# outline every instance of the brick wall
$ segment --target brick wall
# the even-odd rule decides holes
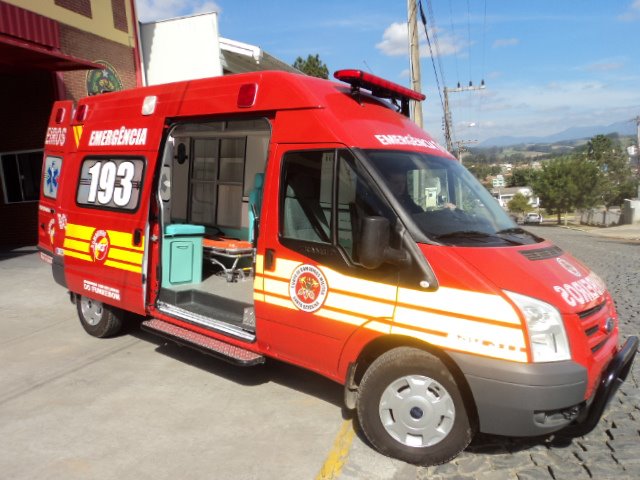
[[[55,4],[62,7],[87,17],[92,18],[91,4],[90,0],[55,0]]]
[[[125,0],[111,0],[114,24],[115,28],[124,32],[128,32],[127,17],[126,9],[125,4]]]
[[[132,48],[74,28],[66,25],[60,25],[61,50],[65,53],[91,61],[104,60],[114,67],[125,89],[136,87],[134,52]],[[63,77],[66,90],[66,98],[76,101],[87,95],[86,86],[86,71],[76,71],[74,72],[64,72]]]

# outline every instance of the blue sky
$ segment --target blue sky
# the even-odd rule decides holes
[[[483,91],[450,93],[450,101],[456,140],[484,140],[494,136],[548,135],[572,127],[609,124],[632,119],[640,113],[640,0],[422,0],[433,42],[436,36],[440,56],[435,59],[441,87],[473,84],[478,85],[483,78],[487,87]],[[359,68],[404,85],[409,84],[406,0],[277,0],[136,0],[140,21],[148,21],[217,10],[221,36],[258,46],[289,64],[299,56],[318,53],[331,72],[344,68]],[[423,103],[425,129],[442,140],[442,108],[423,28],[420,24],[422,88],[428,99]]]

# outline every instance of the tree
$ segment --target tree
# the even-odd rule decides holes
[[[329,75],[329,70],[325,63],[321,61],[318,54],[314,55],[316,56],[309,55],[305,61],[302,57],[298,57],[293,64],[293,67],[308,75],[324,79],[328,79]]]
[[[561,224],[561,215],[577,208],[589,208],[595,205],[598,201],[601,180],[599,167],[595,162],[583,159],[578,156],[565,156],[548,161],[543,165],[542,170],[533,183],[533,189],[540,198],[542,206],[551,214],[557,214],[558,224]]]
[[[537,171],[530,168],[524,167],[513,169],[510,179],[509,184],[510,187],[531,186],[533,183],[537,174]]]
[[[529,199],[523,194],[518,192],[513,197],[508,203],[507,206],[509,211],[520,214],[524,214],[532,209],[532,207],[529,203]]]
[[[625,198],[631,198],[635,194],[638,182],[634,176],[629,164],[624,150],[618,140],[613,140],[610,136],[598,135],[590,140],[587,145],[587,158],[597,164],[600,170],[601,176],[600,192],[601,200],[607,209],[612,206],[621,204]]]

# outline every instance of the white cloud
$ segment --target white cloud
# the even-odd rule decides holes
[[[408,27],[407,23],[394,22],[390,26],[386,28],[383,34],[383,40],[376,45],[376,48],[386,55],[393,56],[408,55]],[[436,53],[434,40],[436,35],[438,39],[437,45],[440,56],[446,56],[454,54],[462,50],[466,45],[459,39],[438,29],[435,30],[429,29],[429,33],[435,56]],[[419,37],[420,39],[420,57],[430,57],[429,50],[424,32],[424,29],[420,29]]]
[[[581,70],[593,72],[605,72],[622,69],[625,65],[623,61],[615,60],[604,60],[585,65],[578,68]]]
[[[634,0],[628,7],[626,11],[622,14],[618,16],[618,20],[629,22],[633,21],[640,20],[640,0]]]
[[[509,38],[507,39],[499,39],[495,40],[492,46],[493,48],[497,48],[513,46],[520,44],[520,40],[516,38]]]
[[[199,0],[187,2],[183,0],[136,0],[136,7],[139,20],[143,22],[147,22],[195,14],[216,11],[220,13],[221,9],[216,2],[209,0]]]

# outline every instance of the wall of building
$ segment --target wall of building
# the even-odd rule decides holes
[[[105,61],[113,66],[125,89],[136,87],[136,69],[134,53],[133,49],[121,44],[100,37],[67,25],[60,25],[60,36],[61,48],[65,53],[93,61]],[[67,98],[76,101],[83,97],[87,96],[87,71],[71,71],[62,73]]]
[[[34,71],[27,65],[17,65],[16,69],[0,75],[0,98],[3,114],[0,120],[0,161],[0,226],[0,247],[4,248],[25,245],[34,245],[37,241],[37,200],[31,199],[34,195],[18,194],[18,198],[31,198],[27,201],[16,201],[16,184],[24,192],[29,191],[33,193],[40,176],[32,177],[39,168],[34,164],[40,161],[47,123],[53,102],[57,99],[71,99],[75,101],[87,95],[87,83],[88,71],[82,70],[57,73],[44,70]],[[135,51],[135,20],[132,13],[131,0],[0,0],[6,3],[56,21],[47,24],[50,29],[57,28],[59,35],[59,48],[62,53],[91,62],[106,62],[118,79],[123,88],[134,88],[137,83]],[[38,150],[27,158],[22,153],[18,160],[19,173],[28,172],[27,179],[18,184],[20,177],[12,167],[12,156],[17,152],[28,152]],[[23,41],[30,44],[29,31],[23,29],[26,38],[19,37]],[[93,71],[99,75],[103,71]]]
[[[121,44],[131,48],[135,47],[135,33],[130,0],[2,0],[5,2],[39,14],[57,21],[62,24],[71,26],[77,29]],[[127,32],[117,28],[115,24],[122,26],[122,7],[126,13]]]

